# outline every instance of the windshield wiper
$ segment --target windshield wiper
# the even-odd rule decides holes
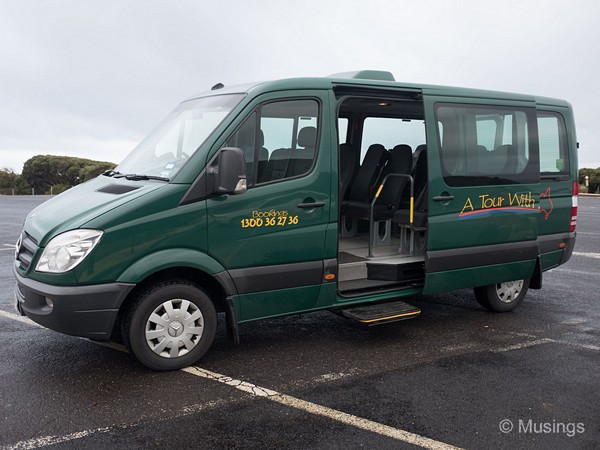
[[[123,177],[128,180],[138,181],[139,180],[155,180],[167,182],[170,182],[170,179],[166,177],[157,176],[141,174],[119,174],[114,176],[116,177],[114,178],[121,178]]]
[[[102,175],[110,177],[119,178],[124,178],[128,180],[138,181],[139,180],[156,180],[161,181],[170,182],[169,178],[157,176],[140,174],[124,174],[120,172],[112,170],[108,170],[104,172],[103,171]]]

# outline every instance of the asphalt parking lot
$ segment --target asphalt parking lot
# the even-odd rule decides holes
[[[0,197],[0,448],[203,448],[452,448],[598,448],[600,441],[600,198],[579,197],[578,240],[570,263],[544,274],[544,289],[530,291],[524,302],[512,313],[498,314],[487,312],[476,303],[472,291],[464,290],[437,296],[421,296],[408,300],[422,309],[421,318],[367,329],[326,311],[241,325],[241,344],[235,347],[221,330],[212,349],[196,367],[168,373],[155,373],[141,366],[119,346],[107,346],[44,329],[14,313],[12,269],[15,243],[27,212],[48,197]]]

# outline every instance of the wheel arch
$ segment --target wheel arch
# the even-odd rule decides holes
[[[237,343],[239,339],[237,328],[237,316],[235,308],[231,299],[237,292],[233,281],[226,270],[214,259],[203,253],[186,249],[170,249],[145,256],[129,267],[121,275],[117,281],[136,284],[134,288],[130,291],[119,308],[119,312],[112,331],[112,338],[119,340],[122,322],[127,315],[133,303],[143,292],[152,286],[168,280],[181,280],[190,282],[204,290],[208,295],[215,305],[217,312],[225,312],[229,336]]]

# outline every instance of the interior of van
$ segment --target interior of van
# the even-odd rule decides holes
[[[341,93],[338,109],[340,196],[340,214],[338,256],[338,285],[340,293],[345,296],[363,295],[367,292],[406,288],[422,285],[424,278],[424,260],[427,238],[427,151],[423,104],[419,94],[409,93],[391,97]]]

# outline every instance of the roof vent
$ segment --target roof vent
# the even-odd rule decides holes
[[[388,71],[366,70],[361,71],[349,72],[337,73],[330,76],[330,77],[335,78],[366,79],[370,80],[387,81],[396,81],[392,73]]]

